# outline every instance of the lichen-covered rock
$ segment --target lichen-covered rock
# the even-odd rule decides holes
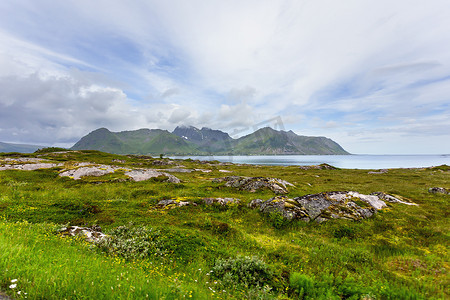
[[[249,207],[255,208],[259,208],[261,212],[266,213],[278,212],[285,218],[290,220],[295,219],[306,221],[313,221],[322,222],[331,219],[344,219],[359,220],[368,218],[375,214],[377,211],[386,207],[385,201],[400,203],[410,205],[416,205],[416,204],[403,201],[392,196],[382,193],[374,193],[370,195],[361,194],[353,191],[340,191],[336,192],[327,192],[323,193],[306,195],[301,197],[297,197],[292,199],[285,196],[280,196],[274,197],[266,201],[261,201],[260,199],[256,199],[250,202]]]
[[[260,207],[260,211],[267,214],[274,213],[278,213],[288,220],[297,219],[308,221],[310,219],[304,207],[296,201],[285,196],[277,196],[261,203]]]
[[[149,179],[158,177],[163,176],[168,177],[166,178],[168,179],[164,181],[175,183],[179,183],[182,181],[181,180],[173,175],[164,172],[160,172],[152,169],[137,169],[129,171],[124,174],[129,177],[134,181],[144,181]]]
[[[179,201],[171,199],[164,199],[166,200],[161,200],[157,203],[156,207],[158,208],[175,207],[180,207],[190,205],[196,206],[197,204],[192,202],[186,201]]]
[[[271,190],[277,194],[284,194],[288,193],[287,186],[294,186],[290,183],[281,179],[275,178],[253,177],[229,176],[227,177],[217,178],[212,181],[217,182],[225,182],[225,186],[232,187],[236,188],[240,190],[246,190],[252,192],[254,192],[260,189],[267,188]]]
[[[240,199],[230,198],[205,198],[201,200],[207,205],[209,205],[218,204],[223,206],[232,204],[236,204],[240,203]]]
[[[379,197],[381,200],[392,203],[399,203],[403,204],[408,205],[418,206],[418,204],[404,201],[399,199],[398,198],[388,194],[386,194],[382,192],[375,192],[370,195],[375,195]]]
[[[84,166],[72,169],[66,170],[65,170],[59,174],[59,176],[64,177],[70,177],[76,180],[80,179],[85,176],[90,176],[99,177],[107,174],[112,173],[121,168],[118,168],[120,167],[105,165],[100,165]]]
[[[450,192],[450,191],[445,188],[439,187],[433,187],[428,189],[429,193],[434,193],[449,194]]]
[[[250,208],[259,208],[264,201],[265,200],[259,199],[253,199],[247,206]]]
[[[96,242],[106,237],[106,236],[98,225],[95,225],[91,227],[84,227],[74,226],[64,227],[59,230],[59,231],[62,235],[75,236],[79,235],[84,236],[87,241],[92,242]]]

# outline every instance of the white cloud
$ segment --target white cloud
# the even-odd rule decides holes
[[[18,116],[0,120],[0,140],[20,138],[22,142],[42,140],[47,143],[72,140],[99,125],[119,130],[147,127],[172,129],[174,125],[184,122],[194,125],[231,130],[280,115],[296,132],[339,137],[359,151],[366,152],[367,140],[383,141],[383,135],[376,130],[388,130],[392,136],[422,138],[423,143],[440,135],[449,123],[450,44],[447,37],[450,27],[450,7],[446,0],[422,1],[351,1],[339,2],[331,0],[305,1],[130,1],[126,3],[105,1],[66,1],[62,2],[19,0],[0,3],[0,84],[6,89],[0,97],[1,116]],[[394,149],[406,149],[407,138],[397,139],[386,136]],[[444,152],[450,148],[449,141],[435,147]],[[354,136],[354,130],[364,133],[365,141]],[[410,147],[418,147],[412,141]]]

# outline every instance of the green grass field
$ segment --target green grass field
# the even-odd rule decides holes
[[[0,171],[0,290],[14,298],[41,299],[353,299],[446,299],[450,298],[449,261],[449,195],[428,193],[430,187],[450,187],[450,172],[447,166],[423,169],[393,169],[384,174],[368,174],[368,170],[303,170],[298,167],[202,164],[196,161],[177,161],[187,168],[211,169],[211,172],[174,173],[183,183],[169,183],[156,179],[139,182],[128,181],[121,171],[99,177],[86,177],[79,180],[57,176],[63,167],[31,171],[15,170]],[[264,215],[246,206],[253,198],[268,199],[275,195],[269,190],[254,193],[241,191],[212,182],[213,178],[231,175],[281,178],[296,185],[289,188],[291,198],[320,192],[353,190],[365,194],[380,191],[402,197],[420,206],[392,204],[372,218],[362,221],[334,220],[319,224],[296,221],[289,222]],[[41,157],[68,164],[79,162],[101,163],[133,168],[170,168],[174,166],[155,166],[150,157],[122,156],[92,151],[72,151],[67,153],[47,153],[19,155],[25,157]],[[81,238],[62,237],[57,230],[65,224],[87,226],[97,224],[114,239],[114,244],[92,244]],[[229,197],[242,199],[240,204],[224,207],[203,205],[200,200],[206,197]],[[200,205],[158,210],[155,206],[162,198],[196,202]],[[13,157],[20,154],[2,154],[0,158]]]

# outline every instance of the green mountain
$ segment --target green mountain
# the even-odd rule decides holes
[[[176,128],[173,133],[158,129],[141,129],[132,131],[112,132],[105,128],[98,129],[81,138],[71,149],[76,150],[98,150],[118,154],[144,154],[191,155],[204,155],[208,154],[223,155],[278,155],[295,154],[299,155],[306,154],[310,155],[348,154],[339,144],[326,137],[316,137],[300,136],[291,131],[278,131],[268,127],[260,129],[249,135],[233,140],[228,134],[221,131],[207,128],[198,129],[194,127],[181,126]]]
[[[44,148],[44,146],[34,145],[22,144],[18,144],[6,143],[0,142],[0,152],[13,152],[28,153],[32,153],[41,148]]]
[[[253,133],[238,139],[233,142],[233,154],[238,155],[250,155],[248,154],[257,155],[261,154],[266,155],[285,155],[289,154],[306,155],[331,155],[329,154],[339,155],[350,154],[342,148],[339,144],[328,138],[324,137],[299,136],[292,131],[278,131],[269,127],[265,127],[256,131]]]
[[[116,133],[112,132],[105,128],[100,128],[90,133],[79,140],[71,149],[76,150],[99,150],[105,152],[117,154],[190,154],[198,154],[203,152],[194,144],[189,142],[165,130],[155,129],[142,129],[131,131],[124,131]]]

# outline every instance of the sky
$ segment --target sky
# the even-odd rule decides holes
[[[28,0],[0,1],[0,141],[7,142],[70,147],[83,136],[100,127],[116,131],[152,128],[172,130],[179,125],[189,125],[223,130],[236,137],[268,125],[278,129],[291,130],[300,135],[330,137],[352,154],[450,154],[450,6],[447,0],[299,0],[289,1],[267,0],[202,0],[126,1],[104,0]]]

